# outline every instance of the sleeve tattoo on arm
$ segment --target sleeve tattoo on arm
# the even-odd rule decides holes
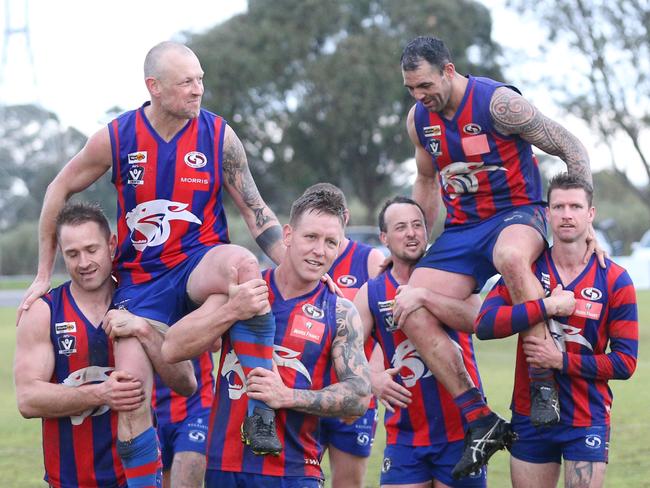
[[[566,163],[568,172],[572,174],[578,174],[591,183],[592,179],[588,154],[580,141],[571,133],[561,125],[539,112],[531,103],[511,89],[503,87],[496,90],[493,95],[490,104],[490,112],[496,129],[506,135],[516,134],[545,152],[559,157]]]
[[[262,228],[265,224],[271,220],[271,217],[265,213],[266,207],[263,202],[249,169],[244,149],[242,143],[233,132],[233,137],[227,138],[224,144],[223,153],[223,171],[227,181],[241,197],[246,206],[252,211],[255,217],[255,224],[258,229]]]
[[[331,353],[333,365],[337,374],[338,382],[318,391],[304,390],[293,390],[298,404],[303,405],[299,410],[322,416],[351,416],[364,414],[366,404],[362,401],[370,392],[370,379],[368,365],[363,348],[363,337],[361,331],[358,312],[349,300],[337,299],[336,314],[337,333],[332,345]]]

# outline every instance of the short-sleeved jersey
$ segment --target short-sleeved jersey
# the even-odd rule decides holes
[[[399,285],[390,272],[386,271],[375,278],[368,281],[368,304],[374,319],[373,333],[379,342],[384,353],[386,368],[399,367],[401,372],[394,379],[412,393],[412,403],[406,408],[395,407],[395,413],[386,411],[384,420],[386,431],[386,443],[414,446],[427,446],[461,440],[464,436],[464,425],[460,410],[454,403],[453,398],[435,378],[420,357],[414,346],[401,329],[395,326],[392,313],[396,291]],[[456,347],[460,349],[466,369],[478,389],[482,389],[471,336],[445,326],[445,330]]]
[[[368,279],[368,258],[373,248],[371,246],[351,240],[350,240],[345,250],[339,255],[329,270],[329,274],[334,281],[339,287],[347,299],[353,300],[358,290]]]
[[[635,292],[632,281],[625,270],[610,260],[606,260],[606,269],[600,268],[595,254],[583,271],[570,283],[562,283],[553,261],[551,250],[546,250],[533,266],[533,270],[548,295],[560,283],[565,290],[573,291],[576,299],[576,309],[570,317],[554,317],[555,321],[561,326],[565,348],[562,371],[555,371],[555,379],[559,388],[561,423],[577,427],[586,427],[598,425],[609,425],[613,396],[608,384],[608,379],[624,379],[629,377],[635,369],[638,350],[638,323]],[[516,413],[528,416],[530,412],[530,402],[528,369],[520,338],[518,343],[514,390],[511,408]],[[486,298],[480,314],[486,319],[483,310],[494,309],[489,315],[495,321],[508,321],[512,302],[505,284],[501,279]],[[528,314],[536,324],[541,300],[518,305],[517,315]],[[608,345],[611,352],[606,352]]]
[[[142,283],[157,277],[180,263],[194,253],[218,243],[228,242],[227,224],[222,201],[222,149],[226,122],[220,117],[202,109],[199,116],[191,120],[167,143],[155,131],[144,114],[146,103],[142,108],[122,114],[108,125],[113,155],[113,172],[112,179],[117,191],[118,248],[115,259],[115,268],[120,286]]]
[[[43,448],[46,474],[45,479],[51,486],[59,488],[109,488],[127,485],[115,444],[117,433],[117,414],[104,406],[83,413],[75,417],[43,418]],[[44,298],[51,311],[50,335],[55,359],[54,371],[50,382],[74,387],[105,380],[114,368],[112,344],[101,327],[96,327],[88,321],[77,305],[70,291],[70,281],[50,291]]]
[[[542,203],[542,189],[540,172],[530,144],[517,136],[506,136],[495,131],[489,109],[490,101],[496,88],[507,85],[486,78],[469,76],[466,91],[457,112],[450,121],[438,113],[428,111],[421,102],[416,102],[414,118],[415,127],[420,143],[431,156],[433,163],[439,174],[443,200],[447,211],[445,226],[471,224],[516,206]]]
[[[231,339],[225,334],[217,378],[215,401],[211,414],[208,444],[208,469],[260,474],[274,476],[296,476],[323,477],[320,466],[318,441],[320,430],[319,417],[290,409],[276,410],[276,425],[278,436],[284,447],[280,456],[257,456],[240,441],[240,428],[246,415],[248,399],[245,390],[243,370],[232,347]],[[336,335],[336,296],[322,283],[305,295],[286,300],[281,296],[275,284],[273,271],[265,271],[264,277],[269,286],[271,303],[276,325],[273,357],[283,381],[289,388],[319,390],[329,385],[332,367],[331,354],[332,342]]]
[[[214,365],[211,352],[204,352],[199,357],[192,359],[197,385],[197,391],[189,397],[185,397],[174,392],[163,382],[159,375],[155,373],[155,383],[152,395],[152,405],[155,411],[158,423],[163,424],[180,422],[188,417],[205,416],[209,414],[214,398],[214,388],[215,382],[212,373]]]

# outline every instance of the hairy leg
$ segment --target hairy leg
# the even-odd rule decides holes
[[[604,484],[606,469],[607,465],[603,462],[573,461],[565,461],[565,471],[564,476],[566,488],[601,488]]]
[[[171,469],[164,473],[163,488],[202,488],[205,476],[206,462],[206,456],[200,453],[189,451],[175,453]]]
[[[369,459],[368,457],[362,457],[353,455],[340,450],[330,444],[328,447],[331,471],[331,483],[333,487],[342,488],[362,488],[364,485],[364,479]]]

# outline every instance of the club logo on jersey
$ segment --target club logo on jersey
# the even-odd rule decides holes
[[[69,374],[67,378],[62,381],[65,386],[75,387],[92,383],[100,383],[107,380],[114,368],[99,366],[87,366],[89,367],[79,369]],[[86,417],[101,415],[109,411],[109,405],[100,405],[102,406],[90,408],[82,412],[78,415],[71,415],[70,418],[71,425],[80,425]]]
[[[382,473],[386,473],[390,470],[391,466],[391,458],[385,457],[383,460],[381,470]]]
[[[224,359],[221,375],[226,379],[228,386],[228,395],[230,400],[239,400],[246,391],[244,371],[233,348]],[[279,345],[273,345],[273,359],[278,367],[288,367],[303,375],[311,383],[311,377],[308,370],[299,359],[300,353]]]
[[[169,238],[171,231],[171,221],[180,220],[201,225],[202,221],[186,209],[188,204],[161,199],[141,203],[126,214],[126,222],[130,232],[130,239],[136,251],[141,251],[148,247],[154,247],[164,244]]]
[[[410,340],[406,339],[397,346],[394,354],[391,360],[393,367],[399,368],[399,373],[405,386],[410,387],[414,387],[419,379],[431,376],[433,375],[426,367]]]
[[[591,449],[598,449],[600,448],[602,444],[602,440],[600,436],[601,435],[594,434],[590,434],[586,436],[585,437],[585,446]]]
[[[129,165],[130,164],[135,164],[146,163],[147,161],[147,151],[137,151],[139,152],[129,153],[127,157]]]
[[[62,336],[57,339],[59,349],[58,353],[66,356],[70,356],[72,354],[77,352],[76,345],[76,337],[71,335],[66,334]]]
[[[476,193],[479,188],[479,182],[477,177],[478,173],[498,171],[507,171],[507,169],[496,165],[486,165],[482,162],[455,162],[444,167],[440,172],[443,189],[452,200],[464,194]]]
[[[355,276],[349,275],[341,275],[337,280],[337,284],[340,286],[346,287],[350,287],[354,286],[357,282],[357,278]]]
[[[78,387],[86,384],[99,383],[107,380],[114,368],[110,367],[90,366],[70,373],[67,378],[63,380],[62,384],[69,387]],[[104,415],[110,408],[107,404],[102,406],[89,408],[78,415],[71,416],[70,418],[72,425],[80,425],[86,417]]]
[[[393,310],[394,304],[394,300],[389,300],[385,301],[378,301],[377,303],[378,309],[383,318],[385,327],[387,331],[392,332],[398,329],[398,326],[394,323]]]
[[[203,153],[196,151],[191,151],[184,156],[184,161],[186,165],[192,168],[201,168],[207,165],[207,157]]]
[[[582,329],[577,327],[561,323],[563,331],[564,342],[571,342],[579,344],[593,351],[593,346],[589,343],[585,337],[581,335]]]
[[[76,332],[76,322],[72,321],[73,322],[63,322],[55,323],[55,332],[57,335],[60,334],[71,333]]]
[[[145,182],[143,181],[144,171],[144,167],[140,166],[133,166],[128,169],[128,174],[127,183],[134,186],[141,185]]]
[[[324,318],[324,311],[312,304],[307,303],[302,306],[302,310],[304,314],[311,318],[318,320]]]
[[[429,143],[429,152],[434,156],[440,156],[442,153],[440,149],[440,147],[441,143],[439,139],[432,139]]]
[[[472,123],[468,123],[470,124],[466,124],[463,128],[463,132],[470,135],[476,135],[481,133],[482,129],[478,124]]]
[[[593,287],[590,287],[582,289],[580,293],[582,297],[588,300],[595,301],[596,301],[602,298],[602,292],[598,289]]]
[[[423,132],[425,136],[425,137],[430,138],[438,136],[441,136],[441,127],[440,125],[436,125],[434,126],[427,126],[423,128]]]

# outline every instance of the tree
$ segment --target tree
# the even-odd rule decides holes
[[[650,211],[650,185],[640,189],[626,174],[628,164],[614,148],[614,140],[622,138],[628,141],[640,160],[646,175],[650,181],[650,156],[642,143],[643,134],[647,134],[650,124],[650,4],[647,0],[540,0],[533,3],[523,0],[510,0],[510,4],[522,12],[530,14],[547,29],[548,39],[553,43],[560,40],[568,44],[573,61],[572,73],[580,77],[577,82],[569,82],[566,73],[562,73],[561,86],[561,104],[569,112],[588,122],[591,128],[599,134],[609,150],[612,170],[610,175],[620,180],[626,190],[635,195],[646,209]],[[581,87],[578,93],[572,87]]]
[[[491,21],[489,12],[482,4],[469,0],[450,2],[443,0],[339,0],[335,2],[312,0],[250,0],[248,12],[235,17],[203,34],[191,36],[188,42],[201,59],[205,73],[205,105],[229,120],[244,143],[252,170],[263,195],[278,211],[286,213],[290,202],[307,186],[318,181],[329,181],[341,187],[350,197],[358,199],[365,208],[365,222],[374,221],[374,212],[381,201],[400,185],[393,176],[401,170],[401,164],[413,154],[405,129],[405,118],[412,103],[403,85],[398,61],[404,44],[415,35],[432,34],[444,39],[450,46],[458,71],[500,78],[499,68],[495,63],[498,48],[491,39]]]
[[[24,273],[36,270],[37,248],[33,243],[37,243],[36,223],[40,214],[43,198],[48,185],[67,161],[80,150],[87,137],[74,128],[63,128],[55,114],[35,105],[0,106],[0,230],[2,234],[0,241],[0,274]],[[99,202],[110,217],[115,206],[115,195],[110,186],[110,176],[106,175],[76,198]],[[33,230],[29,246],[24,239]]]

